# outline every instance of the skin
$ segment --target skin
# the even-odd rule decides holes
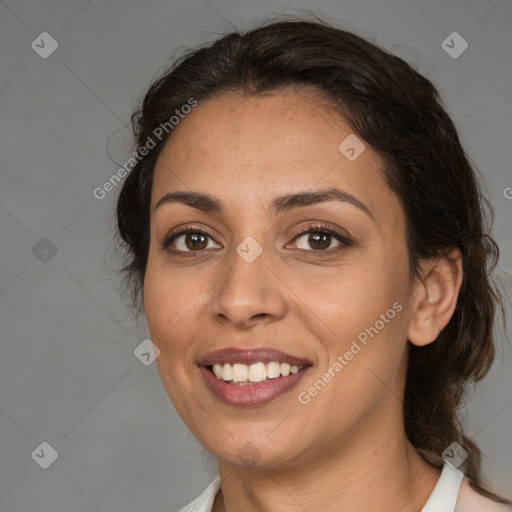
[[[310,91],[288,90],[258,98],[229,93],[200,103],[174,130],[156,164],[151,200],[150,247],[144,285],[144,306],[151,339],[161,351],[156,363],[164,387],[182,420],[205,448],[217,458],[222,487],[215,500],[214,511],[362,511],[420,511],[434,488],[441,472],[424,461],[406,438],[402,417],[408,344],[425,345],[434,340],[453,314],[462,278],[461,254],[455,249],[434,261],[422,261],[421,278],[410,282],[403,209],[398,198],[385,183],[380,156],[368,145],[358,158],[350,162],[337,147],[354,130]],[[219,401],[206,387],[197,360],[209,351],[233,346],[245,348],[268,346],[312,360],[313,367],[296,388],[268,404],[237,408]],[[298,394],[313,385],[365,328],[370,327],[398,301],[403,309],[306,405],[299,402]],[[370,210],[371,216],[352,204],[332,201],[293,209],[273,216],[268,205],[278,195],[336,187],[354,196]],[[209,193],[226,205],[223,214],[205,213],[188,205],[173,203],[154,209],[161,196],[177,191]],[[334,236],[324,249],[307,234],[296,237],[296,233],[320,222],[347,233],[354,242],[337,252],[340,243]],[[160,242],[173,228],[185,228],[190,224],[213,234],[197,251],[184,234],[165,250]],[[235,250],[250,235],[263,249],[261,256],[248,264]],[[256,454],[254,466],[243,461],[248,442]]]

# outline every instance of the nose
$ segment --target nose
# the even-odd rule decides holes
[[[287,310],[286,287],[270,266],[264,250],[257,259],[249,263],[242,258],[237,252],[233,251],[229,268],[213,291],[213,295],[210,305],[210,312],[214,317],[216,321],[232,325],[240,329],[248,329],[262,322],[272,322],[283,318]]]

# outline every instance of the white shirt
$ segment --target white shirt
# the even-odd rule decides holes
[[[490,500],[469,489],[468,485],[464,485],[464,493],[461,489],[461,484],[463,481],[464,475],[462,471],[455,469],[448,464],[444,463],[441,475],[433,491],[421,512],[499,512],[511,510],[505,506]],[[220,489],[221,485],[220,477],[218,475],[203,492],[200,496],[178,512],[211,512],[216,495]]]

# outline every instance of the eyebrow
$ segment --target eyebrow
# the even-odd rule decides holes
[[[336,188],[331,188],[313,192],[302,192],[275,197],[270,206],[270,211],[274,214],[284,213],[298,207],[304,207],[325,202],[337,201],[350,204],[358,208],[375,220],[373,215],[369,208],[354,196],[346,192]],[[195,208],[206,213],[222,214],[225,210],[222,201],[204,193],[194,192],[173,192],[165,195],[157,202],[153,209],[155,211],[164,204],[179,203]]]

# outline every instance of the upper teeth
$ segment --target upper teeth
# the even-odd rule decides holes
[[[290,374],[295,374],[304,366],[297,366],[286,363],[280,363],[276,361],[267,363],[259,362],[249,365],[236,363],[232,364],[227,363],[223,364],[213,364],[213,371],[216,377],[225,381],[244,382],[260,382],[269,379],[277,378],[281,375],[285,377]]]

